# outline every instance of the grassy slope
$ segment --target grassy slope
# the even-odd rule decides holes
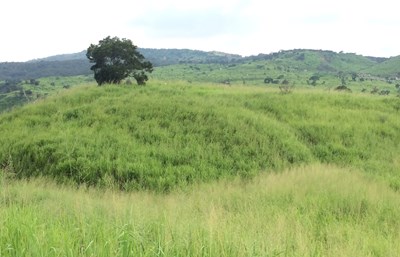
[[[360,70],[365,69],[369,67],[373,67],[376,63],[370,59],[366,57],[354,54],[348,53],[337,53],[329,51],[301,50],[294,51],[284,51],[278,54],[278,58],[273,61],[277,63],[287,67],[291,67],[295,68],[299,70],[308,70],[314,72],[336,72],[340,71],[347,72],[357,72]]]
[[[0,256],[194,256],[337,256],[366,257],[370,256],[395,257],[400,251],[400,209],[400,196],[384,184],[367,178],[361,172],[326,166],[315,165],[310,167],[299,168],[279,174],[259,175],[251,182],[235,181],[204,184],[184,192],[176,192],[166,195],[156,195],[144,192],[123,194],[119,192],[79,189],[59,186],[44,180],[11,182],[0,176]]]
[[[371,64],[368,58],[346,54],[329,56],[329,53],[322,55],[316,52],[304,52],[304,60],[297,60],[300,53],[285,54],[272,60],[250,60],[247,62],[239,64],[187,64],[173,65],[162,67],[156,67],[150,78],[166,81],[174,81],[179,80],[189,82],[202,82],[221,83],[228,81],[233,85],[262,85],[272,87],[279,87],[284,80],[288,81],[289,85],[299,88],[307,88],[332,89],[342,84],[338,74],[341,71],[345,73],[345,78],[346,86],[354,92],[360,92],[364,89],[368,94],[375,87],[381,90],[386,89],[390,90],[392,94],[396,92],[395,84],[390,84],[380,78],[367,75],[365,69],[369,69]],[[309,77],[316,75],[320,77],[315,88],[309,85]],[[367,78],[362,82],[358,76],[354,82],[351,77],[351,72],[360,73]],[[279,84],[264,84],[264,78],[272,78]],[[375,71],[374,76],[379,73]],[[385,68],[380,72],[384,72]]]
[[[7,111],[15,107],[23,105],[30,102],[33,102],[46,97],[49,95],[56,94],[61,91],[67,88],[73,87],[79,85],[86,84],[94,81],[93,76],[71,76],[69,77],[49,77],[37,79],[40,82],[39,85],[33,85],[26,82],[30,81],[22,81],[17,84],[24,90],[19,89],[11,92],[5,93],[0,93],[0,113]]]
[[[154,82],[146,87],[140,88],[107,86],[103,87],[90,86],[74,89],[59,95],[0,116],[0,164],[20,177],[39,176],[50,176],[58,180],[129,189],[149,189],[163,191],[201,181],[211,181],[219,178],[236,176],[251,178],[260,171],[272,171],[313,162],[323,162],[356,167],[385,178],[395,188],[400,187],[400,161],[398,156],[400,137],[400,121],[398,117],[400,106],[398,99],[300,90],[290,95],[281,95],[276,90],[257,87],[224,87],[181,84],[163,85]]]
[[[397,56],[383,62],[375,66],[365,70],[365,72],[368,72],[374,75],[393,77],[399,77],[400,75],[400,56]]]

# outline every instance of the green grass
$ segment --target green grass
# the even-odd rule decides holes
[[[376,75],[388,77],[398,77],[400,74],[399,63],[400,65],[400,56],[396,56],[377,65],[366,70],[364,71],[375,75]]]
[[[232,87],[179,83],[171,85],[154,82],[145,87],[107,86],[101,87],[89,86],[72,89],[61,94],[0,116],[0,164],[13,172],[19,178],[37,176],[49,176],[61,182],[85,183],[92,186],[115,187],[127,190],[139,189],[167,191],[177,187],[183,188],[194,183],[238,176],[250,178],[262,171],[269,172],[315,162],[331,163],[342,166],[355,167],[386,180],[395,188],[400,188],[399,160],[400,124],[399,116],[400,102],[396,97],[377,97],[361,95],[353,95],[322,91],[298,90],[293,94],[283,95],[276,90],[259,87]]]
[[[88,84],[88,82],[94,82],[93,76],[87,76],[81,75],[83,76],[57,77],[49,77],[33,80],[39,83],[37,85],[33,84],[28,80],[21,81],[17,82],[18,89],[10,92],[4,93],[0,93],[0,113],[4,112],[25,104],[35,102],[47,97],[51,95],[57,94],[71,87],[84,84]],[[0,80],[0,84],[5,82],[1,81]]]
[[[152,81],[146,87],[90,85],[72,88],[1,115],[0,122],[0,256],[318,256],[398,256],[400,233],[400,158],[398,154],[400,150],[400,102],[398,98],[301,88],[296,88],[292,94],[282,94],[277,88],[253,86],[228,86],[170,81]]]
[[[93,81],[92,77],[42,78],[39,85],[22,85],[32,93],[27,97],[18,92],[0,95],[0,109],[29,100],[29,104],[0,115],[0,256],[338,256],[398,256],[400,233],[400,143],[400,98],[369,94],[374,87],[392,90],[395,86],[375,76],[353,82],[347,74],[346,84],[354,93],[342,93],[332,90],[340,84],[337,70],[356,71],[370,67],[372,60],[354,55],[333,56],[329,51],[321,55],[306,50],[303,57],[298,52],[281,52],[274,61],[251,61],[240,64],[205,64],[179,65],[156,68],[148,85],[143,87],[121,85],[97,87],[93,83],[77,87],[72,86]],[[290,94],[281,94],[278,84],[264,84],[266,76],[282,82],[286,78],[295,91]],[[317,73],[321,77],[315,87],[307,84],[308,78]],[[384,64],[381,69],[389,72],[390,65]],[[220,84],[229,79],[231,86]]]
[[[54,184],[46,179],[22,180],[16,181],[0,176],[0,256],[192,256],[385,256],[398,256],[400,235],[400,196],[385,184],[369,178],[362,172],[352,169],[343,169],[328,165],[313,165],[293,169],[278,173],[257,175],[253,180],[225,180],[199,185],[184,191],[174,191],[166,195],[155,194],[147,192],[126,193],[110,190],[106,191],[82,187],[78,189]]]
[[[222,64],[197,64],[189,65],[185,64],[160,67],[156,67],[153,73],[150,75],[151,79],[164,81],[164,83],[173,83],[177,80],[190,84],[206,83],[223,84],[229,81],[230,85],[237,86],[261,86],[278,89],[286,79],[289,86],[299,89],[329,90],[334,91],[342,82],[336,71],[319,71],[314,68],[309,71],[310,65],[316,61],[312,59],[308,61],[312,63],[302,63],[298,64],[290,62],[290,59],[285,58],[281,65],[276,59],[274,63],[267,61],[253,61],[248,63],[224,65]],[[367,75],[362,72],[358,73],[358,77],[353,81],[351,74],[346,70],[349,66],[343,65],[343,70],[348,72],[345,75],[345,82],[347,87],[354,93],[362,93],[369,96],[375,87],[378,90],[377,95],[382,90],[389,90],[391,95],[395,95],[399,93],[395,86],[397,82],[393,81],[389,82],[382,78]],[[314,87],[309,80],[314,74],[320,77]],[[274,79],[274,83],[264,84],[266,78]]]

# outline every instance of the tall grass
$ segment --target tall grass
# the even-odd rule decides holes
[[[195,256],[392,256],[398,256],[400,235],[400,195],[394,192],[385,184],[372,180],[359,171],[344,169],[323,165],[312,165],[278,173],[258,175],[253,181],[239,179],[199,185],[185,191],[174,191],[167,195],[163,195],[146,192],[126,193],[110,190],[106,191],[81,187],[80,189],[56,185],[45,179],[11,181],[2,178],[0,193],[0,256]]]
[[[105,86],[101,87],[88,86],[72,89],[62,94],[0,116],[0,164],[18,177],[47,176],[63,182],[72,181],[76,183],[123,189],[147,189],[165,191],[199,182],[238,176],[251,178],[261,171],[274,171],[314,162],[333,163],[339,165],[356,167],[389,180],[395,189],[400,185],[399,163],[400,121],[398,117],[400,106],[397,98],[381,98],[322,92],[300,91],[287,95],[282,95],[272,89],[268,90],[258,87],[223,87],[177,83],[170,85],[154,82],[146,87]]]

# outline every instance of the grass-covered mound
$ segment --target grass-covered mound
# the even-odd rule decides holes
[[[4,169],[13,173],[18,177],[45,176],[53,177],[58,180],[131,189],[153,189],[162,191],[201,181],[209,181],[225,177],[239,176],[249,178],[260,171],[270,171],[315,161],[355,166],[367,171],[389,175],[392,185],[398,186],[400,165],[399,152],[400,133],[399,100],[395,98],[385,98],[307,91],[284,95],[261,88],[247,87],[222,87],[178,84],[170,86],[153,83],[145,87],[106,86],[102,87],[89,86],[74,89],[59,95],[0,116],[0,163]]]

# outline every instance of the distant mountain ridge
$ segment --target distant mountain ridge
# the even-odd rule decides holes
[[[51,76],[68,76],[85,75],[93,73],[90,69],[91,65],[86,57],[86,50],[77,53],[56,55],[43,58],[35,59],[25,62],[6,62],[0,63],[0,80],[15,80],[34,79]],[[196,63],[219,63],[224,64],[241,60],[242,56],[238,55],[219,52],[207,52],[198,50],[180,49],[160,49],[140,48],[139,50],[155,67],[160,66],[164,66],[177,64]]]
[[[88,61],[83,59],[78,59],[74,60],[54,61],[17,62],[12,62],[0,63],[0,80],[18,80],[35,79],[44,77],[57,76],[67,76],[86,75],[91,74],[90,65]]]
[[[62,54],[51,56],[48,57],[35,59],[27,61],[28,63],[44,61],[62,61],[75,60],[79,60],[86,59],[86,50],[80,52],[67,54]]]
[[[306,70],[318,72],[325,72],[329,73],[342,71],[347,72],[368,73],[377,76],[395,76],[400,77],[400,56],[388,58],[361,56],[353,53],[336,52],[324,50],[297,49],[291,50],[281,51],[269,54],[261,54],[254,56],[243,57],[239,55],[213,51],[209,52],[197,50],[183,49],[162,49],[140,48],[138,49],[155,67],[180,64],[239,64],[255,61],[264,61],[273,62],[277,65],[281,65],[292,70]],[[67,54],[63,54],[42,58],[20,63],[16,62],[4,63],[0,63],[0,80],[10,80],[33,79],[51,76],[70,76],[91,74],[90,67],[91,65],[86,57],[86,50],[77,53]]]
[[[146,59],[153,63],[154,66],[161,66],[185,63],[223,63],[240,60],[243,57],[239,55],[213,51],[209,52],[197,50],[183,49],[164,49],[142,48],[138,48],[139,52],[144,55]],[[54,61],[81,60],[83,59],[86,60],[86,50],[77,53],[56,55],[44,58],[36,59],[27,62]]]

